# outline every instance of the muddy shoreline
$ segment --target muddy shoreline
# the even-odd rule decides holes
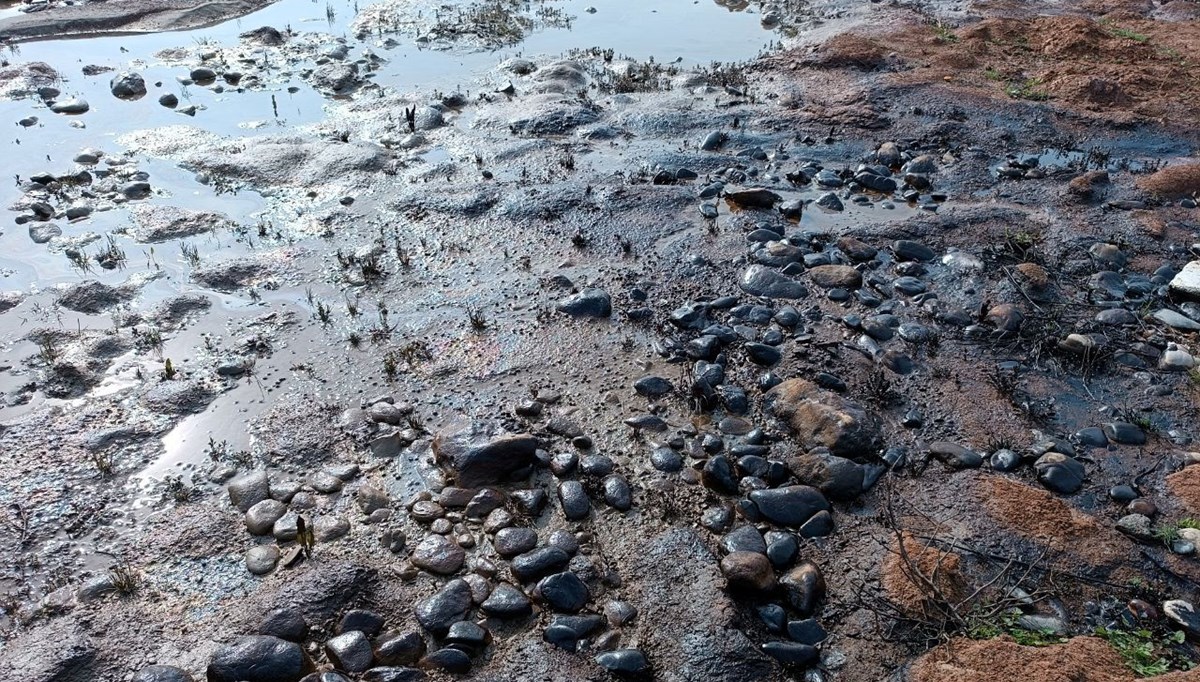
[[[369,7],[306,8],[313,16],[70,67],[6,56],[0,89],[23,139],[4,226],[0,320],[7,355],[0,373],[0,501],[5,509],[1,672],[20,680],[687,680],[1185,680],[1198,659],[1200,465],[1196,437],[1200,166],[1191,100],[1200,23],[1192,8],[1092,1],[1052,15],[980,4],[965,11],[850,4],[816,11],[752,5],[737,30],[766,30],[785,43],[741,64],[630,58],[601,45],[553,55],[518,52],[546,32],[587,31],[584,6],[490,0],[434,11],[418,0],[393,0]],[[427,46],[486,66],[453,88],[424,86],[414,74]],[[188,27],[193,19],[139,14],[136,31]]]

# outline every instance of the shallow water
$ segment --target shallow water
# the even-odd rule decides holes
[[[695,0],[652,0],[636,3],[600,0],[544,3],[568,17],[570,22],[536,26],[519,44],[497,50],[464,45],[434,50],[403,32],[355,40],[351,27],[359,8],[354,0],[284,0],[255,13],[214,26],[181,32],[44,41],[22,44],[5,55],[9,62],[44,61],[63,76],[62,95],[84,97],[92,108],[81,116],[56,115],[36,99],[0,101],[0,120],[12,124],[4,152],[6,177],[46,172],[61,174],[76,168],[71,159],[83,149],[95,147],[111,158],[124,152],[117,140],[126,133],[163,126],[190,125],[227,137],[269,135],[324,120],[329,100],[300,77],[300,69],[288,64],[291,76],[270,75],[265,89],[216,92],[214,88],[180,84],[189,67],[166,64],[155,55],[175,47],[236,46],[239,34],[264,25],[346,39],[354,56],[368,48],[386,60],[372,75],[373,83],[402,92],[471,91],[502,88],[493,69],[503,59],[518,56],[559,56],[575,49],[611,49],[616,55],[688,67],[752,59],[777,38],[751,9]],[[297,308],[306,315],[301,285],[262,293],[265,300],[285,307],[256,305],[241,295],[222,294],[193,286],[178,240],[148,246],[121,235],[114,237],[129,259],[124,269],[78,271],[60,249],[32,243],[24,225],[11,224],[0,233],[0,289],[30,294],[21,306],[0,316],[0,344],[14,369],[0,372],[0,392],[9,393],[36,377],[24,361],[39,352],[36,344],[23,338],[34,327],[57,327],[71,330],[108,329],[112,315],[82,316],[54,305],[53,287],[92,278],[115,286],[136,273],[159,275],[142,289],[134,308],[141,311],[174,294],[200,290],[215,304],[201,322],[171,335],[157,354],[129,353],[117,359],[90,396],[116,395],[141,383],[139,372],[160,372],[162,357],[195,359],[204,332],[236,336],[245,321],[270,309]],[[200,414],[184,417],[168,431],[143,465],[123,468],[129,474],[127,502],[109,505],[112,526],[129,527],[161,505],[160,481],[169,474],[195,481],[205,478],[210,440],[236,450],[254,446],[244,425],[285,390],[295,364],[332,353],[328,338],[319,329],[299,335],[305,349],[283,349],[258,361],[253,378],[241,380]],[[271,210],[270,201],[254,192],[220,193],[170,161],[139,155],[133,159],[159,193],[146,202],[221,212],[240,224],[252,224]],[[129,224],[128,212],[121,207],[74,222],[56,221],[66,238],[107,235]],[[247,254],[253,246],[224,232],[187,239],[207,261]],[[144,76],[149,93],[137,101],[118,100],[108,90],[112,76],[133,69]],[[47,402],[39,393],[27,404],[0,406],[0,420],[17,419]],[[164,92],[178,95],[181,106],[196,105],[194,118],[156,103]],[[0,204],[6,209],[22,196],[18,182],[0,182]],[[431,166],[452,160],[448,150],[435,146],[422,156]],[[91,64],[113,70],[87,77],[81,69]],[[84,406],[86,397],[60,402],[69,409]],[[38,125],[26,129],[15,122],[36,115]],[[79,548],[86,554],[98,546],[82,537]],[[95,252],[99,243],[91,241],[84,250]],[[422,486],[417,476],[407,486]],[[111,562],[101,555],[96,566]],[[0,16],[16,9],[0,7]]]
[[[190,44],[233,45],[245,30],[267,25],[346,37],[352,46],[369,47],[388,61],[375,73],[375,83],[404,91],[472,90],[502,58],[519,55],[559,55],[576,48],[602,47],[630,57],[690,66],[751,59],[775,38],[750,10],[735,11],[714,3],[664,0],[635,3],[569,1],[549,4],[571,17],[569,27],[538,27],[522,43],[507,49],[429,49],[398,34],[399,44],[389,49],[373,39],[358,43],[349,31],[357,3],[347,0],[319,4],[308,0],[284,0],[258,12],[211,27],[180,32],[23,43],[12,50],[10,62],[45,61],[63,75],[62,96],[83,96],[92,107],[84,116],[55,115],[35,99],[0,101],[0,120],[14,123],[5,152],[5,170],[10,178],[45,171],[59,174],[73,167],[71,159],[84,148],[98,148],[111,156],[122,152],[115,140],[127,132],[160,126],[188,124],[222,135],[256,135],[323,120],[326,99],[297,76],[262,90],[216,92],[210,88],[180,85],[177,79],[187,75],[183,67],[163,65],[154,55],[162,50]],[[79,280],[66,258],[30,242],[22,225],[0,233],[0,289],[28,291]],[[265,207],[247,194],[218,196],[172,164],[141,159],[141,169],[150,172],[153,185],[171,195],[150,201],[223,212],[236,221],[250,221]],[[122,101],[111,96],[108,83],[115,73],[132,68],[144,75],[150,94],[138,101]],[[97,214],[76,226],[62,225],[65,237],[88,230],[102,234],[122,223],[125,211]],[[179,96],[182,106],[195,105],[201,108],[193,118],[154,103],[159,95],[170,92]],[[7,207],[21,196],[16,182],[0,183],[0,203]],[[147,258],[146,248],[126,240],[121,242],[133,263]],[[115,71],[92,76],[82,75],[83,65],[109,66]],[[90,273],[109,283],[123,279],[120,272]],[[17,120],[36,115],[39,124],[27,129],[15,125]],[[426,157],[432,163],[447,157],[444,150],[434,148]],[[0,317],[0,332],[10,325]]]
[[[0,101],[0,120],[13,122],[4,170],[25,177],[38,172],[63,173],[73,169],[72,157],[85,148],[98,148],[111,157],[123,153],[117,140],[133,131],[183,124],[230,137],[268,135],[324,121],[329,100],[300,77],[300,66],[288,65],[290,77],[268,77],[266,89],[217,92],[212,88],[179,84],[189,67],[165,64],[154,55],[170,48],[236,45],[240,33],[266,25],[347,39],[353,56],[368,48],[386,60],[372,75],[373,83],[401,92],[470,92],[503,87],[494,66],[508,57],[560,56],[577,49],[610,49],[618,56],[690,67],[752,59],[779,38],[750,8],[694,0],[650,0],[640,3],[574,0],[545,3],[570,17],[569,25],[539,26],[513,47],[430,49],[403,32],[357,41],[350,30],[357,11],[353,0],[285,0],[253,14],[212,27],[182,32],[38,42],[21,45],[10,61],[44,61],[64,75],[63,94],[87,98],[92,110],[81,116],[54,115],[39,100]],[[200,291],[214,304],[201,322],[171,334],[157,353],[130,353],[116,360],[92,396],[117,395],[162,369],[162,358],[177,358],[185,369],[202,366],[205,374],[220,351],[206,352],[203,333],[234,340],[245,335],[248,322],[260,314],[294,312],[299,323],[288,332],[288,346],[258,359],[252,377],[242,378],[199,414],[183,417],[124,469],[125,502],[112,501],[108,513],[125,529],[162,506],[161,480],[172,474],[191,482],[206,479],[210,441],[237,450],[255,448],[246,425],[295,385],[297,364],[346,367],[326,382],[308,382],[304,391],[342,401],[357,393],[386,391],[377,374],[369,378],[352,366],[362,358],[346,358],[346,343],[315,323],[304,293],[310,282],[319,297],[340,303],[345,293],[322,278],[320,258],[307,258],[305,281],[289,281],[277,291],[261,291],[262,305],[243,293],[223,294],[194,285],[178,239],[150,246],[124,236],[115,237],[129,259],[125,269],[77,271],[61,250],[31,243],[24,225],[13,225],[0,233],[0,290],[20,290],[32,295],[19,307],[0,316],[0,343],[14,368],[0,373],[0,392],[7,393],[29,382],[38,373],[23,362],[38,352],[35,344],[22,338],[34,327],[57,326],[67,330],[111,329],[112,315],[82,315],[55,308],[52,287],[93,278],[114,286],[137,274],[158,276],[142,288],[133,308],[141,311],[174,294]],[[160,193],[146,202],[222,213],[245,226],[272,215],[272,200],[253,191],[221,192],[170,161],[139,154],[132,159]],[[493,335],[484,349],[475,340],[453,340],[436,351],[483,375],[500,376],[513,360],[500,334]],[[473,300],[480,283],[443,279],[442,289],[417,302],[396,302],[396,316],[409,315],[414,326],[424,326],[447,315],[446,300]],[[863,218],[900,220],[922,210],[897,200],[892,208],[850,205],[845,213],[831,214],[815,208],[805,212],[797,229],[840,229]],[[181,240],[198,247],[205,263],[255,252],[252,240],[222,232]],[[57,221],[65,237],[104,236],[129,224],[128,210],[119,208],[72,223]],[[108,90],[112,75],[128,68],[143,74],[150,94],[133,102],[116,99]],[[420,155],[430,167],[450,163],[470,150],[434,146]],[[192,118],[157,104],[157,97],[167,91],[200,108]],[[666,234],[657,245],[660,257],[675,257],[687,247],[685,234]],[[633,140],[617,156],[636,158],[661,152],[661,142]],[[45,402],[38,395],[28,404],[0,407],[0,420],[17,419]],[[22,195],[17,183],[0,183],[0,203],[6,208]],[[297,247],[329,255],[329,246],[312,237],[298,237]],[[506,276],[501,270],[473,274],[499,290]],[[812,187],[781,192],[787,198],[814,199],[820,192]],[[585,156],[579,163],[597,177],[620,169],[595,166]],[[109,66],[115,71],[88,77],[81,74],[83,65]],[[403,485],[411,491],[422,485],[415,463]],[[499,167],[497,181],[517,182],[517,169]],[[37,116],[40,124],[27,130],[14,124],[23,117]],[[63,402],[64,406],[83,407],[88,397]],[[466,115],[453,124],[465,129],[471,122]],[[512,313],[533,317],[532,309]],[[94,544],[83,538],[85,552]]]

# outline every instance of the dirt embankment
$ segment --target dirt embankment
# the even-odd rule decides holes
[[[21,42],[53,38],[93,36],[107,34],[141,33],[186,30],[213,25],[232,18],[243,16],[272,4],[274,0],[123,0],[123,1],[54,6],[47,10],[0,19],[0,42]]]
[[[1105,641],[1092,637],[1075,637],[1063,644],[1043,647],[1022,646],[1005,637],[978,641],[957,639],[931,651],[913,664],[907,677],[910,682],[1057,682],[1129,682],[1135,678],[1114,649]],[[1152,678],[1157,682],[1182,682],[1198,679],[1194,672],[1178,672]]]
[[[797,67],[842,68],[886,72],[895,86],[928,86],[1022,100],[1047,101],[1066,109],[1124,123],[1149,120],[1179,125],[1194,124],[1200,117],[1194,104],[1200,97],[1197,56],[1200,52],[1200,20],[1158,21],[1127,12],[1111,12],[1100,17],[1046,16],[1031,18],[992,17],[961,27],[916,18],[902,28],[872,32],[865,28],[834,37],[810,53],[796,51],[776,57]]]

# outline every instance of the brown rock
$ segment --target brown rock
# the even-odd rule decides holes
[[[1068,186],[1068,193],[1082,200],[1092,200],[1098,198],[1102,186],[1108,184],[1110,180],[1107,171],[1098,170],[1084,173],[1071,180]]]
[[[844,236],[838,239],[837,244],[838,248],[847,256],[851,259],[858,262],[863,262],[873,260],[877,254],[877,249],[854,237],[850,236]]]
[[[788,602],[801,616],[806,617],[815,613],[820,602],[824,598],[826,591],[826,584],[822,573],[817,565],[809,561],[805,561],[788,572],[780,579],[780,583],[784,588]]]
[[[1020,274],[1025,283],[1032,289],[1039,290],[1046,288],[1050,282],[1049,276],[1043,267],[1035,263],[1027,262],[1019,264],[1015,267],[1016,271]]]
[[[823,265],[812,268],[808,272],[809,276],[814,283],[825,288],[841,288],[853,290],[859,288],[862,283],[861,273],[852,267],[844,265]]]
[[[870,455],[881,448],[882,440],[878,419],[862,407],[834,393],[819,388],[806,380],[792,379],[782,383],[768,392],[768,405],[773,414],[785,422],[801,445],[807,449],[822,446],[827,447],[833,454],[851,459]]]
[[[1024,321],[1025,314],[1016,304],[998,304],[987,311],[986,320],[999,330],[1005,332],[1015,332],[1019,331]]]
[[[770,592],[775,586],[775,579],[773,570],[769,560],[765,555],[754,552],[739,551],[731,553],[723,558],[720,563],[721,570],[726,579],[729,590],[737,592],[749,592],[763,594]]]
[[[1158,511],[1157,507],[1153,501],[1147,498],[1137,498],[1130,502],[1127,508],[1127,513],[1140,514],[1149,517],[1155,516]]]

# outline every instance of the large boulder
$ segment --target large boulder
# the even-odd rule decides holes
[[[768,408],[789,427],[793,435],[804,448],[825,447],[834,455],[851,459],[867,458],[881,449],[883,442],[878,418],[859,405],[802,379],[791,379],[780,384],[767,393]]]
[[[88,682],[99,677],[94,665],[97,654],[96,645],[79,624],[70,619],[59,619],[27,629],[22,634],[6,641],[4,655],[0,657],[0,679],[27,682]]]
[[[832,509],[827,500],[818,489],[805,485],[793,485],[779,488],[754,490],[749,493],[749,498],[761,515],[769,521],[779,525],[798,527],[802,525],[819,512]]]
[[[483,436],[476,429],[468,429],[460,432],[439,434],[432,443],[436,461],[448,467],[453,471],[457,484],[464,487],[475,487],[494,484],[507,480],[512,474],[534,463],[538,442],[534,436],[526,434],[508,434],[496,437]]]
[[[217,650],[207,670],[207,675],[209,682],[296,682],[312,669],[312,663],[299,644],[268,635],[254,635],[241,637]]]
[[[787,459],[788,467],[802,483],[818,488],[828,498],[843,500],[849,500],[857,497],[863,492],[865,471],[862,465],[845,458],[833,455],[822,449]]]

